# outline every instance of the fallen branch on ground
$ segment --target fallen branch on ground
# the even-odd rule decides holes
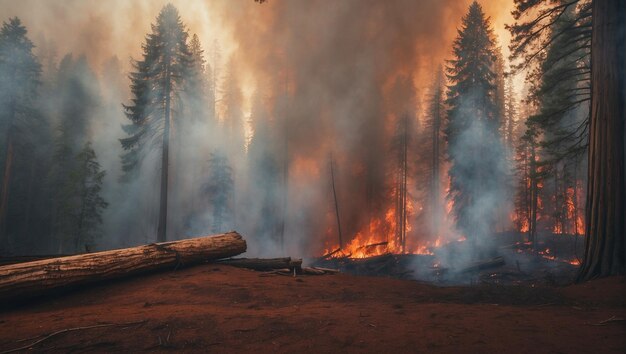
[[[489,260],[484,261],[480,261],[474,262],[468,266],[460,270],[461,273],[478,271],[486,269],[496,268],[497,267],[504,266],[505,262],[503,257],[496,257]]]
[[[28,345],[17,348],[7,350],[0,352],[0,354],[4,354],[11,353],[19,351],[31,349],[35,346],[47,340],[56,336],[64,333],[82,330],[97,328],[117,326],[130,326],[140,324],[147,322],[147,320],[140,321],[123,323],[115,323],[103,324],[88,326],[69,328],[57,331],[50,334]]]
[[[612,322],[617,322],[626,321],[626,319],[623,318],[619,318],[615,316],[613,316],[610,318],[597,323],[592,324],[590,325],[597,326],[602,326]]]
[[[302,259],[295,259],[288,257],[283,258],[262,259],[256,258],[246,258],[226,259],[218,261],[216,263],[225,265],[262,271],[266,270],[281,269],[286,269],[300,268],[302,264]]]

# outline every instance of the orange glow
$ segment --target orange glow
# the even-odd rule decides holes
[[[520,232],[528,232],[529,230],[529,223],[527,218],[524,218],[522,221],[522,226],[521,224]]]
[[[554,256],[551,252],[550,248],[546,248],[544,251],[540,251],[537,253],[543,257],[543,258],[551,260],[556,260],[556,256]]]
[[[407,254],[434,255],[432,250],[450,242],[444,242],[439,236],[435,240],[421,241],[417,241],[410,237],[409,232],[413,229],[410,221],[415,209],[413,201],[407,199],[406,211],[407,215],[406,226],[406,245],[404,251],[401,240],[397,236],[396,211],[393,207],[388,209],[385,213],[385,219],[376,218],[372,218],[367,226],[357,233],[348,243],[343,246],[341,250],[331,255],[330,258],[339,258],[343,257],[356,258],[366,258],[390,253],[395,254]],[[332,246],[325,249],[323,254],[329,254],[339,249],[339,244],[333,244]],[[462,242],[466,239],[462,237],[456,241]]]
[[[580,214],[577,218],[576,223],[576,227],[577,235],[584,235],[585,233],[585,226],[583,218]]]
[[[585,235],[585,228],[583,216],[580,205],[576,205],[576,202],[580,203],[582,199],[583,191],[582,187],[577,180],[576,186],[576,190],[570,186],[567,190],[567,202],[567,218],[573,221],[575,231],[577,235]],[[573,198],[576,193],[577,198]]]

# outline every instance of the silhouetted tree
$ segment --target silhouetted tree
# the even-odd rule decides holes
[[[161,148],[161,179],[157,241],[166,241],[167,223],[169,168],[170,131],[173,120],[181,119],[180,112],[174,109],[174,105],[180,102],[180,95],[185,86],[185,77],[193,63],[193,59],[187,43],[188,34],[181,20],[177,9],[169,3],[161,11],[152,27],[152,32],[146,36],[146,42],[143,46],[143,59],[134,63],[135,71],[130,74],[131,81],[132,103],[124,106],[130,124],[123,128],[129,136],[120,140],[127,153],[122,158],[125,173],[131,172],[137,168],[146,149],[157,147]]]
[[[101,196],[102,183],[106,172],[101,170],[94,151],[90,143],[86,143],[77,155],[71,157],[70,163],[72,167],[63,183],[59,187],[58,198],[58,206],[55,224],[55,230],[59,243],[59,253],[63,253],[66,249],[68,241],[71,245],[74,252],[80,252],[84,247],[86,251],[99,235],[100,227],[102,223],[102,213],[108,204]],[[60,151],[66,155],[65,151]]]
[[[205,185],[205,193],[208,197],[212,213],[212,223],[211,228],[213,233],[224,232],[223,227],[231,224],[233,215],[233,202],[234,182],[232,169],[226,156],[222,152],[211,153],[210,160],[210,171],[207,179],[208,181]]]
[[[41,66],[33,53],[34,45],[27,36],[27,31],[17,17],[4,22],[0,31],[0,124],[3,153],[2,166],[2,181],[0,193],[0,247],[5,247],[7,243],[7,215],[9,208],[9,197],[14,175],[14,165],[19,157],[16,153],[17,145],[26,145],[36,143],[29,139],[31,131],[36,128],[38,113],[35,106],[41,71]]]

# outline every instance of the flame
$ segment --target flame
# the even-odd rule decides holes
[[[522,233],[528,232],[530,228],[529,227],[529,223],[527,218],[524,218],[522,221],[521,225],[520,232],[524,232]]]
[[[582,185],[577,180],[575,190],[573,187],[569,187],[566,194],[567,198],[567,216],[569,220],[572,220],[574,229],[577,235],[585,235],[585,227],[583,217],[580,206],[576,204],[582,200],[581,196],[583,195]],[[576,194],[577,198],[573,198]]]
[[[406,226],[406,230],[407,238],[404,250],[401,240],[397,238],[396,211],[392,206],[386,211],[384,219],[376,218],[372,218],[364,229],[356,233],[352,239],[339,250],[339,245],[335,243],[332,247],[327,247],[323,252],[331,258],[349,257],[350,258],[366,258],[390,253],[397,254],[407,254],[430,255],[434,254],[433,250],[450,242],[443,240],[440,236],[433,240],[421,241],[417,241],[407,235],[412,230],[411,217],[414,214],[415,206],[413,202],[407,199],[406,211],[407,215]],[[456,241],[461,242],[466,241],[463,236]]]
[[[557,258],[555,255],[551,254],[551,252],[550,248],[546,248],[545,250],[541,251],[540,251],[537,253],[543,257],[543,258],[551,260],[556,260]]]

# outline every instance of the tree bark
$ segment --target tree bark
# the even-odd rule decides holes
[[[331,178],[332,188],[334,200],[337,223],[339,242],[339,248],[340,250],[343,246],[342,233],[340,219],[340,215],[335,184],[334,170],[333,165],[333,158],[331,153],[330,158],[330,166]]]
[[[171,104],[171,76],[169,64],[167,66],[165,96],[164,126],[163,135],[162,156],[160,190],[159,217],[157,232],[157,242],[165,242],[167,239],[167,225],[168,193],[169,151]]]
[[[50,290],[119,278],[131,275],[167,268],[173,268],[179,266],[187,266],[217,259],[230,257],[246,252],[246,242],[236,231],[224,234],[163,243],[152,244],[136,247],[29,262],[4,266],[0,267],[0,300],[38,296]]]
[[[8,247],[7,222],[8,205],[12,174],[13,156],[13,139],[9,132],[7,139],[7,148],[4,167],[2,186],[0,194],[0,247]]]
[[[432,194],[431,199],[432,232],[436,237],[440,236],[441,213],[442,211],[440,200],[441,196],[440,185],[440,150],[441,112],[441,98],[442,72],[440,67],[437,76],[433,99],[434,103],[432,139],[432,164],[431,187]]]
[[[578,277],[578,282],[600,277],[625,273],[626,249],[625,243],[626,235],[626,181],[625,164],[626,146],[625,142],[626,114],[626,2],[613,0],[594,0],[593,5],[593,24],[591,54],[592,67],[591,72],[592,95],[589,134],[589,155],[586,218],[586,235],[585,254]]]

